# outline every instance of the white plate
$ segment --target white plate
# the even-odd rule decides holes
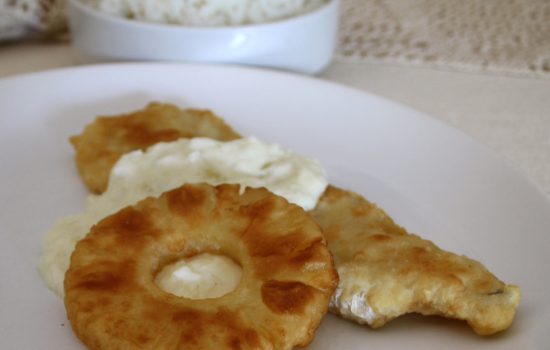
[[[0,233],[0,347],[4,349],[81,349],[66,319],[62,302],[43,286],[36,270],[43,233],[52,226],[56,218],[81,210],[86,192],[75,170],[67,136],[77,133],[98,114],[118,113],[142,107],[151,100],[171,101],[184,106],[209,107],[222,116],[241,133],[280,143],[300,153],[316,157],[326,166],[332,183],[360,192],[386,209],[397,222],[446,248],[482,261],[504,281],[520,285],[524,296],[515,322],[507,332],[492,338],[479,338],[462,322],[445,320],[435,317],[406,316],[377,331],[329,316],[325,318],[311,349],[478,349],[533,349],[549,346],[550,334],[547,330],[550,323],[548,267],[550,263],[550,203],[540,192],[489,152],[462,134],[408,108],[352,89],[305,77],[236,67],[135,64],[97,66],[47,72],[0,80],[0,148],[1,152]]]

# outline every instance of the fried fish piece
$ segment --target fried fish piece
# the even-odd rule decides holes
[[[149,197],[102,220],[76,245],[64,283],[67,314],[75,333],[91,349],[273,349],[288,350],[309,344],[328,307],[329,301],[338,283],[337,274],[320,228],[303,209],[264,189],[247,188],[242,194],[239,185],[187,184],[156,197]],[[240,264],[243,271],[241,280],[233,291],[217,298],[191,299],[177,296],[164,291],[155,284],[154,276],[167,264],[203,252],[225,255]]]
[[[150,103],[146,108],[127,114],[116,116],[101,116],[86,127],[82,134],[69,138],[76,151],[75,160],[81,177],[89,189],[95,193],[103,193],[107,187],[110,172],[115,163],[123,154],[140,149],[144,149],[156,143],[173,141],[180,138],[207,137],[223,141],[233,140],[241,137],[220,118],[208,110],[187,109],[182,110],[172,104],[158,103]]]
[[[394,318],[407,313],[418,313],[426,315],[438,315],[467,321],[476,333],[484,336],[505,330],[511,325],[520,300],[520,291],[517,286],[507,285],[498,279],[477,261],[442,250],[431,242],[408,232],[397,224],[382,210],[355,193],[329,186],[316,207],[310,214],[323,230],[338,271],[340,283],[331,300],[330,309],[335,314],[375,328],[381,327]]]

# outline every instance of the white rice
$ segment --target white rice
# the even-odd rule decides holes
[[[84,3],[106,14],[143,21],[158,23],[198,26],[213,26],[238,25],[273,21],[295,16],[312,11],[329,0],[80,0]]]

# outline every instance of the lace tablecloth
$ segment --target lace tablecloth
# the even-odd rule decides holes
[[[338,57],[342,61],[359,61],[380,62],[475,71],[484,71],[507,74],[540,75],[550,77],[550,1],[545,0],[342,0],[342,16]]]
[[[65,0],[0,0],[0,41],[13,40],[32,37],[46,37],[56,35],[66,30]]]

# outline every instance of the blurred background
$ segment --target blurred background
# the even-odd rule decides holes
[[[336,60],[344,62],[377,62],[479,72],[483,71],[514,75],[550,75],[550,0],[406,0],[341,0],[340,28]],[[0,0],[0,42],[5,43],[28,39],[68,40],[65,0]]]

